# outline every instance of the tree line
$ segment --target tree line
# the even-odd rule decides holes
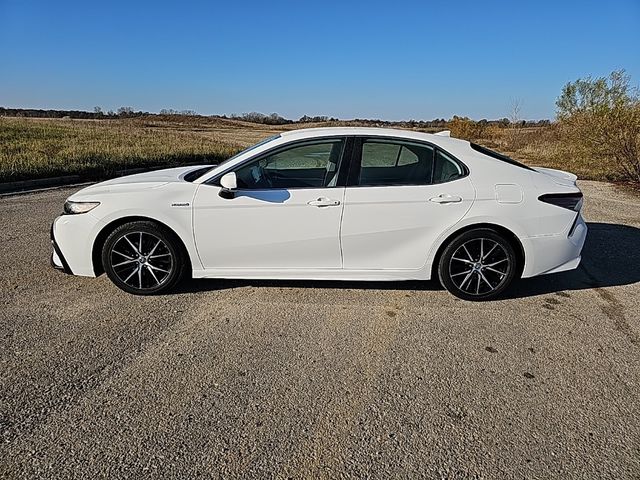
[[[85,119],[125,118],[130,117],[137,117],[151,115],[149,112],[141,111],[135,111],[130,107],[121,107],[115,112],[113,111],[103,112],[100,107],[95,107],[94,112],[78,110],[37,109],[10,108],[0,107],[0,116],[35,118],[62,118]]]
[[[99,107],[95,107],[93,111],[45,109],[29,109],[0,107],[0,116],[14,117],[92,119],[107,119],[130,118],[148,116],[184,116],[195,117],[200,116],[195,110],[188,110],[161,109],[157,114],[146,111],[135,111],[132,107],[122,106],[115,111],[111,110],[105,112]],[[357,119],[349,120],[367,126],[402,126],[408,128],[445,128],[453,121],[460,119],[476,123],[481,126],[495,125],[502,127],[510,126],[513,122],[507,118],[492,120],[483,119],[476,121],[463,117],[455,116],[451,119],[392,121],[378,119]],[[326,116],[314,116],[304,115],[296,120],[286,118],[276,113],[266,114],[255,112],[226,115],[212,115],[208,117],[238,120],[254,123],[270,125],[285,125],[297,123],[327,123],[341,121],[337,118]],[[543,126],[551,124],[549,120],[527,121],[523,120],[517,122],[519,126]]]

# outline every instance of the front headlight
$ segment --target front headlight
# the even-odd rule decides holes
[[[96,207],[101,203],[99,202],[81,202],[69,201],[67,200],[64,205],[64,214],[80,214],[85,213],[90,211]]]

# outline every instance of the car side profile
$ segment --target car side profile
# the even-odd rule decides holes
[[[265,140],[218,165],[173,168],[118,178],[86,187],[68,198],[63,213],[52,224],[53,265],[71,274],[94,277],[105,272],[115,285],[130,293],[146,295],[167,292],[186,276],[197,278],[353,280],[393,281],[438,279],[450,293],[467,300],[485,300],[497,297],[517,278],[525,278],[577,268],[588,228],[581,215],[582,197],[573,174],[552,169],[527,167],[505,156],[469,142],[449,137],[447,132],[433,134],[393,129],[345,127],[308,129],[285,132]]]

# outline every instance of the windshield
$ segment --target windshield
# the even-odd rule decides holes
[[[240,156],[274,140],[280,137],[280,133],[276,135],[272,136],[265,139],[243,150],[229,158],[218,164],[208,169],[198,176],[198,178],[206,174],[212,170],[233,160]]]

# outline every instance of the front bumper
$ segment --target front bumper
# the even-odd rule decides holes
[[[74,275],[95,277],[92,258],[92,249],[98,229],[98,220],[90,213],[70,215],[61,215],[54,220],[51,234],[53,251],[52,262],[54,266]]]
[[[59,247],[56,242],[54,234],[54,224],[52,223],[50,231],[50,237],[52,246],[51,265],[55,268],[63,271],[68,274],[73,274],[73,273],[68,264]]]

